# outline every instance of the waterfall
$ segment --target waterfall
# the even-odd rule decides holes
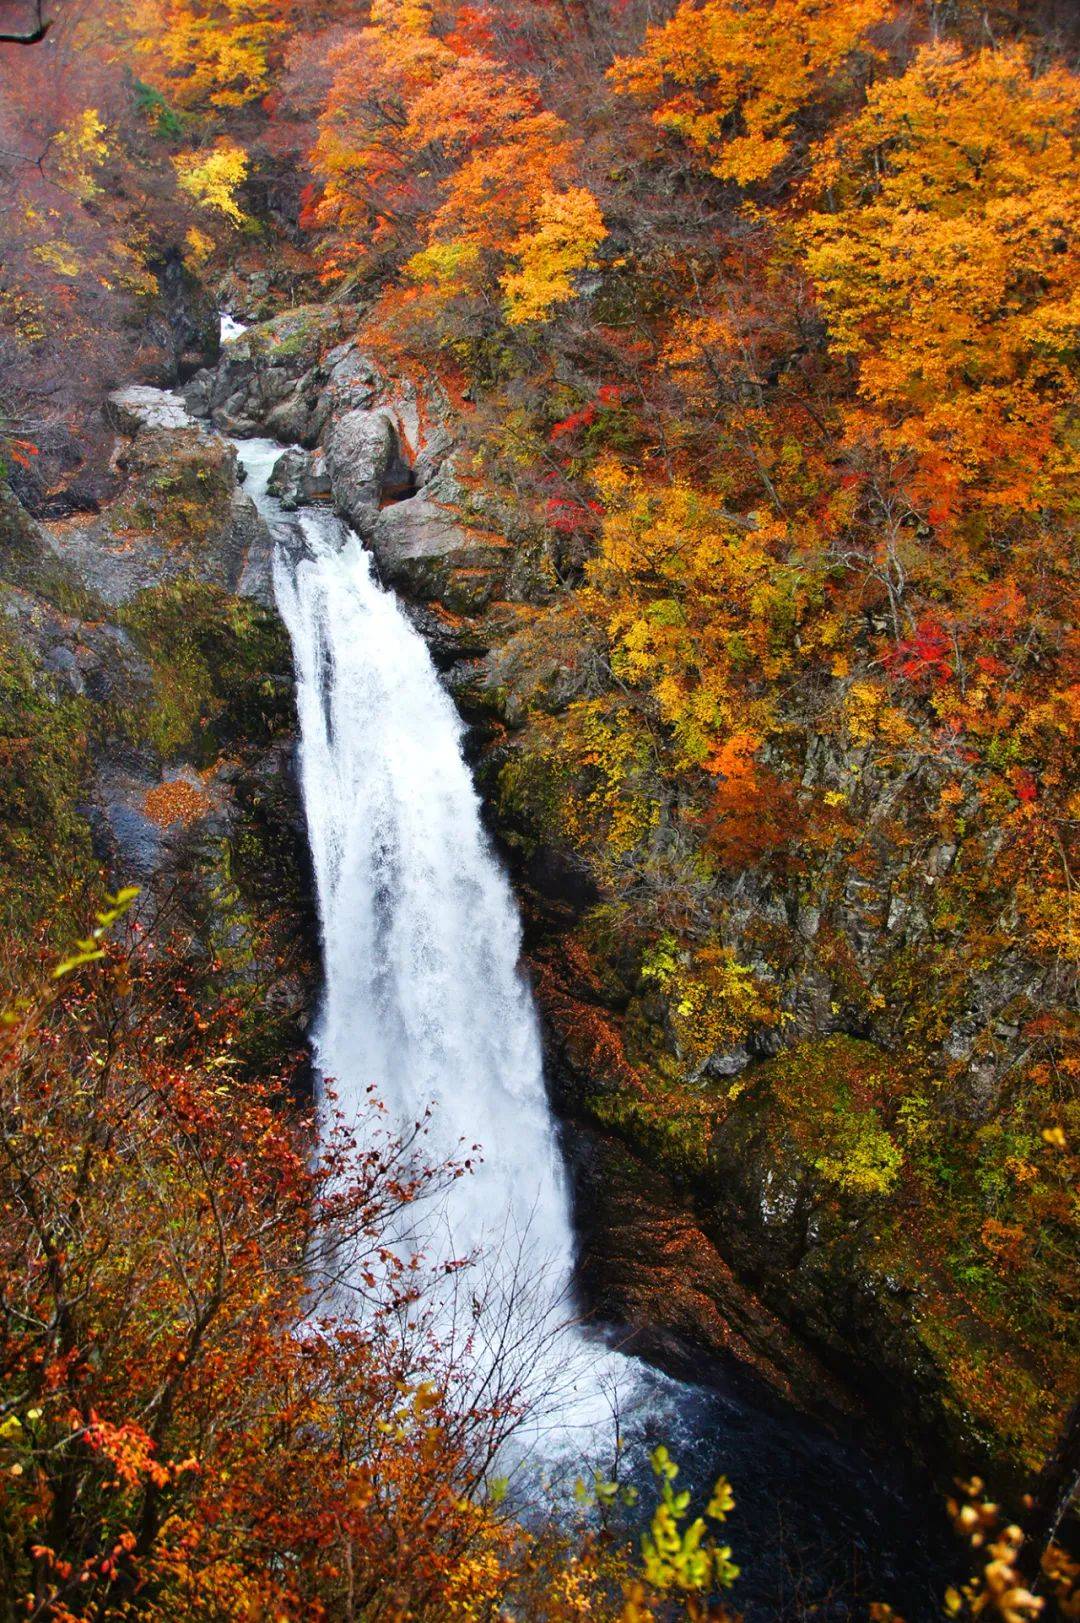
[[[280,446],[258,440],[236,442],[251,493],[285,545],[277,549],[274,591],[294,649],[301,738],[301,777],[318,897],[325,966],[323,1005],[313,1040],[318,1074],[330,1080],[345,1120],[358,1113],[372,1084],[393,1120],[404,1129],[429,1113],[425,1154],[454,1161],[477,1151],[472,1172],[453,1181],[424,1254],[434,1264],[477,1255],[482,1292],[502,1339],[525,1353],[531,1399],[558,1410],[548,1432],[595,1428],[612,1414],[611,1382],[639,1366],[608,1351],[568,1319],[573,1246],[567,1187],[544,1086],[539,1030],[531,995],[519,967],[521,933],[513,895],[482,828],[479,800],[462,754],[462,726],[418,633],[374,576],[371,557],[341,519],[320,508],[286,516],[265,491]]]
[[[243,336],[248,327],[228,313],[223,311],[219,318],[219,326],[220,340],[222,344],[233,341]]]
[[[478,800],[461,752],[462,726],[419,637],[393,597],[375,581],[370,559],[346,525],[324,509],[287,514],[267,494],[267,480],[282,448],[271,440],[237,442],[252,494],[278,539],[275,592],[293,642],[301,732],[301,773],[326,958],[323,1003],[313,1040],[318,1071],[333,1082],[344,1115],[356,1114],[373,1083],[393,1120],[406,1129],[430,1108],[429,1150],[455,1159],[481,1145],[474,1171],[455,1180],[424,1249],[433,1262],[479,1251],[483,1260],[449,1279],[490,1306],[495,1354],[481,1324],[469,1325],[472,1366],[455,1385],[458,1402],[491,1401],[494,1366],[498,1397],[520,1383],[532,1413],[500,1453],[498,1472],[523,1482],[522,1511],[536,1505],[536,1472],[549,1481],[557,1503],[578,1473],[613,1470],[613,1415],[625,1446],[618,1475],[641,1487],[649,1504],[655,1491],[643,1455],[648,1444],[663,1440],[686,1465],[679,1484],[705,1490],[721,1469],[731,1475],[739,1502],[738,1549],[751,1575],[740,1583],[740,1608],[759,1623],[776,1618],[789,1602],[793,1564],[830,1617],[853,1549],[875,1581],[873,1591],[907,1597],[906,1615],[921,1616],[925,1592],[912,1578],[913,1550],[932,1565],[934,1540],[922,1518],[929,1498],[902,1499],[878,1481],[872,1460],[712,1363],[707,1389],[679,1384],[618,1353],[573,1320],[569,1299],[573,1246],[566,1182],[544,1091],[539,1034],[529,991],[519,972],[520,930],[512,894],[482,830]]]

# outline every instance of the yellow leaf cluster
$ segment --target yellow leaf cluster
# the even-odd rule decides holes
[[[718,499],[678,478],[660,489],[611,458],[597,467],[596,478],[606,509],[598,556],[589,566],[589,580],[611,641],[614,668],[626,681],[652,688],[662,721],[673,730],[680,765],[703,764],[716,744],[736,723],[765,729],[767,717],[742,695],[735,701],[746,671],[779,672],[789,656],[782,631],[788,622],[793,581],[762,541],[763,530],[738,515],[729,514]]]
[[[574,296],[573,276],[592,265],[594,252],[607,234],[598,204],[590,191],[577,186],[564,192],[550,192],[539,201],[534,224],[512,246],[510,251],[519,268],[507,273],[502,279],[510,323],[516,325],[545,317],[554,306]]]
[[[775,1005],[768,988],[758,981],[751,969],[738,963],[731,949],[713,944],[681,951],[673,935],[664,936],[642,964],[642,980],[654,982],[666,996],[671,1027],[681,1059],[692,1076],[713,1056],[742,1044],[753,1027],[776,1018]]]
[[[79,275],[82,268],[82,263],[74,248],[64,240],[52,240],[36,245],[32,251],[34,258],[57,274],[67,278],[73,278]]]
[[[81,201],[88,201],[101,190],[95,179],[95,172],[108,156],[108,147],[104,137],[106,129],[96,108],[89,107],[82,110],[71,123],[61,132],[56,141],[60,170],[66,184],[74,191]]]
[[[678,135],[705,157],[713,174],[743,185],[766,179],[789,154],[794,117],[858,53],[869,54],[868,33],[891,17],[895,6],[888,0],[685,0],[667,23],[650,26],[641,55],[618,60],[611,72],[616,88],[652,103],[655,124]]]
[[[209,151],[180,154],[173,161],[180,188],[201,207],[223,216],[235,224],[243,223],[245,216],[236,200],[236,192],[247,176],[248,158],[244,148],[228,140],[221,140]]]
[[[914,733],[911,722],[891,702],[889,693],[884,683],[864,678],[852,682],[844,695],[843,712],[848,738],[853,746],[860,747],[875,741],[884,741],[897,744],[907,741]]]
[[[270,86],[271,51],[288,28],[282,0],[137,0],[131,20],[138,48],[147,63],[146,74],[156,88],[187,110],[240,108],[264,94]]]
[[[857,362],[860,393],[883,413],[882,442],[891,449],[917,451],[942,486],[985,483],[993,503],[1027,506],[1045,497],[1051,480],[1075,473],[1075,461],[1054,444],[1059,415],[1071,388],[1063,357],[1080,330],[1080,195],[1073,144],[1080,107],[1080,80],[1057,67],[1038,73],[1019,46],[967,54],[953,42],[924,46],[904,75],[871,86],[864,107],[817,151],[813,184],[830,205],[809,216],[800,230],[807,266],[825,310],[833,349]]]

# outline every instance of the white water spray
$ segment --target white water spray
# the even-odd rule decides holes
[[[220,315],[220,340],[222,344],[233,341],[243,336],[248,329],[246,324],[241,322],[228,313],[223,311]]]
[[[437,1160],[459,1160],[478,1145],[482,1159],[471,1173],[454,1181],[425,1254],[435,1264],[480,1254],[483,1295],[518,1353],[535,1337],[530,1398],[549,1405],[544,1427],[565,1439],[573,1427],[592,1433],[611,1417],[615,1379],[639,1386],[638,1365],[612,1354],[568,1320],[573,1241],[565,1179],[544,1088],[539,1031],[530,993],[519,970],[520,930],[514,899],[483,832],[478,799],[461,751],[461,723],[419,635],[373,574],[371,558],[340,518],[311,508],[289,519],[266,494],[267,479],[281,448],[270,441],[236,442],[254,497],[275,528],[287,523],[303,544],[299,558],[278,551],[275,567],[276,600],[293,642],[302,744],[302,780],[326,958],[324,1005],[314,1040],[318,1070],[330,1080],[346,1122],[358,1115],[372,1083],[398,1126],[406,1129],[430,1112],[426,1150]]]

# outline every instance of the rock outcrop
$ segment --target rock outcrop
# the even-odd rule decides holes
[[[214,371],[197,373],[184,390],[189,409],[196,415],[208,417],[220,431],[237,436],[266,435],[287,444],[315,446],[335,415],[353,407],[366,407],[374,397],[377,381],[374,373],[350,345],[334,345],[344,317],[323,307],[313,306],[293,311],[257,326],[224,345],[220,363]]]
[[[219,320],[216,304],[203,284],[190,272],[179,250],[168,253],[153,266],[161,294],[148,322],[147,339],[163,356],[161,381],[169,385],[181,384],[203,366],[215,363],[219,348]]]
[[[332,489],[325,457],[321,451],[309,453],[295,446],[284,451],[272,471],[268,486],[269,493],[277,498],[286,511],[293,511],[302,506],[332,500]]]
[[[75,516],[46,530],[56,554],[104,604],[118,605],[146,590],[175,580],[194,579],[232,591],[257,591],[266,604],[271,540],[252,502],[237,483],[235,453],[227,441],[197,425],[176,396],[149,388],[132,388],[109,397],[114,419],[127,436],[113,458],[125,481],[119,495],[101,514]]]
[[[295,778],[291,662],[287,636],[275,612],[270,575],[272,537],[238,481],[235,452],[227,440],[192,419],[177,396],[138,387],[113,396],[107,411],[119,434],[113,457],[120,493],[103,511],[43,525],[32,520],[9,491],[0,491],[0,661],[13,731],[34,741],[4,789],[3,837],[40,818],[31,862],[5,853],[20,882],[8,886],[26,930],[40,913],[60,931],[61,948],[100,904],[103,862],[114,885],[136,883],[143,890],[136,910],[159,941],[172,936],[190,958],[193,984],[211,980],[242,1008],[238,1057],[272,1068],[301,1046],[314,991],[317,956],[303,817]],[[71,916],[55,900],[63,888]]]
[[[333,419],[328,427],[325,442],[326,465],[335,506],[363,539],[370,539],[376,524],[384,491],[402,464],[394,422],[388,411],[384,410],[351,410]]]

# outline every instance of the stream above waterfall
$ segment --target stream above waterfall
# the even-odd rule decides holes
[[[300,772],[321,924],[324,976],[322,1006],[312,1037],[320,1110],[328,1111],[327,1085],[347,1122],[374,1086],[395,1123],[426,1122],[426,1156],[471,1162],[420,1237],[426,1256],[445,1263],[476,1255],[473,1292],[493,1305],[496,1325],[528,1313],[541,1327],[542,1354],[520,1375],[543,1416],[529,1443],[542,1462],[604,1461],[613,1401],[640,1444],[668,1443],[699,1488],[723,1471],[733,1481],[738,1505],[729,1533],[745,1574],[733,1598],[751,1620],[795,1617],[860,1618],[875,1597],[903,1607],[910,1623],[933,1616],[939,1577],[936,1504],[891,1469],[888,1477],[854,1441],[838,1441],[739,1368],[711,1369],[701,1385],[681,1385],[612,1350],[602,1335],[573,1323],[574,1238],[566,1173],[544,1086],[542,1046],[530,992],[519,967],[520,927],[513,893],[482,827],[480,803],[462,754],[462,725],[417,631],[375,576],[372,558],[344,522],[322,507],[287,514],[266,490],[281,445],[255,439],[235,441],[250,492],[276,538],[275,595],[293,644],[301,735]]]

